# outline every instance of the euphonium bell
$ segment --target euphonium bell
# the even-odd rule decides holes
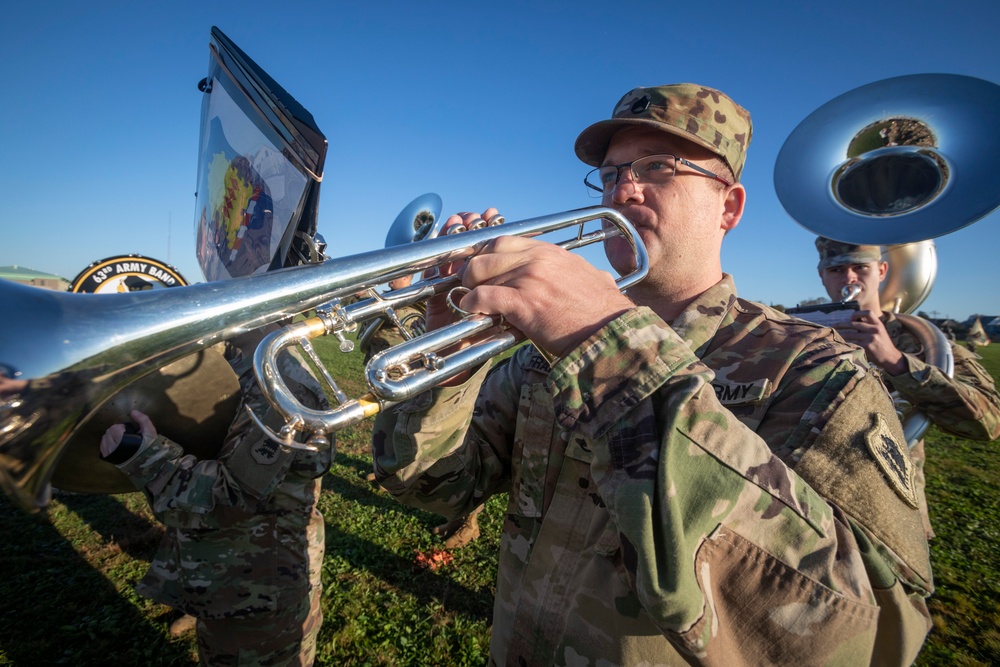
[[[158,369],[236,335],[318,308],[329,302],[444,263],[461,260],[475,254],[482,244],[500,235],[533,236],[578,225],[577,238],[564,244],[568,248],[595,242],[617,233],[627,237],[635,250],[635,270],[617,281],[623,289],[646,276],[646,252],[632,224],[615,210],[591,207],[484,229],[241,278],[169,289],[109,295],[59,293],[0,280],[0,300],[15,317],[0,330],[0,486],[26,508],[45,507],[50,497],[50,481],[73,435],[114,395]],[[284,382],[268,372],[270,344],[257,351],[265,394],[289,420],[287,433],[307,432],[316,444],[344,425],[358,421],[396,399],[389,391],[350,401],[329,414],[314,415],[286,401]],[[379,315],[387,305],[425,298],[449,288],[446,280],[417,284],[389,298],[362,302],[278,332],[282,342],[350,331],[359,321]],[[613,228],[583,235],[584,223],[604,220]],[[439,382],[450,375],[438,373]]]

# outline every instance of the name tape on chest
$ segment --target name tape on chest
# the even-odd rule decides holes
[[[716,379],[711,382],[717,398],[722,405],[737,405],[757,403],[767,398],[770,392],[770,379],[765,378],[748,382],[727,382]]]

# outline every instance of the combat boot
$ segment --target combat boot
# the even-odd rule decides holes
[[[445,547],[448,549],[454,549],[463,547],[475,540],[480,536],[480,531],[477,518],[477,513],[473,513],[460,519],[461,523],[457,529],[445,540]]]
[[[431,529],[430,533],[445,540],[450,537],[465,523],[465,517],[458,517],[458,518],[450,520]]]
[[[170,637],[175,638],[179,637],[189,632],[195,631],[197,619],[191,615],[185,614],[171,623],[169,627],[169,633]]]

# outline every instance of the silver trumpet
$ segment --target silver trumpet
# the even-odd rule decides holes
[[[254,368],[265,397],[286,422],[277,434],[269,428],[251,411],[257,425],[272,438],[290,447],[319,448],[329,446],[328,435],[370,417],[384,408],[414,396],[505,352],[523,339],[513,331],[503,328],[500,316],[471,314],[448,326],[416,336],[373,356],[366,367],[366,379],[370,392],[357,399],[347,399],[323,367],[308,341],[313,338],[333,334],[343,339],[343,331],[353,331],[362,321],[460,288],[457,275],[425,279],[410,286],[343,307],[318,311],[315,317],[267,335],[255,351]],[[649,266],[645,248],[629,220],[612,209],[592,208],[517,222],[483,226],[473,231],[389,248],[385,253],[406,247],[417,256],[432,245],[442,248],[430,263],[415,256],[403,275],[473,256],[486,242],[501,236],[533,236],[554,231],[578,224],[577,236],[556,244],[568,251],[605,240],[612,234],[620,234],[630,241],[634,254],[634,270],[615,281],[621,291],[645,278]],[[313,410],[298,402],[277,371],[276,358],[283,349],[298,345],[312,358],[340,405],[328,411]],[[440,351],[499,326],[500,331],[461,350],[443,356]],[[583,223],[602,218],[614,227],[583,234]],[[299,433],[308,436],[304,445],[297,443]]]
[[[357,324],[390,308],[409,304],[452,289],[455,278],[436,278],[348,306],[322,306],[403,276],[470,257],[487,242],[502,235],[534,236],[577,225],[576,237],[559,245],[571,250],[621,233],[635,250],[635,270],[617,280],[621,290],[645,278],[647,254],[632,224],[617,211],[590,207],[325,261],[321,263],[278,270],[260,275],[170,289],[108,295],[62,293],[0,281],[0,300],[9,319],[0,330],[0,484],[5,492],[28,510],[47,506],[54,472],[68,480],[92,467],[115,468],[95,455],[83,459],[65,455],[75,436],[116,395],[168,365],[204,351],[215,343],[317,308],[318,315],[269,335],[255,353],[255,364],[265,394],[287,421],[278,438],[287,443],[299,432],[307,434],[309,446],[322,446],[330,433],[376,413],[379,409],[447,378],[515,344],[505,333],[456,357],[437,357],[441,339],[466,336],[495,326],[492,319],[474,315],[450,328],[408,341],[404,360],[392,349],[372,361],[367,371],[371,391],[359,400],[346,399],[323,369],[341,405],[327,413],[315,413],[297,404],[275,370],[274,353],[319,336],[353,331]],[[584,223],[605,220],[601,230],[584,234]],[[101,483],[90,483],[82,490],[101,493]],[[58,470],[63,459],[74,461],[72,470]],[[74,490],[72,483],[59,483],[61,489]]]

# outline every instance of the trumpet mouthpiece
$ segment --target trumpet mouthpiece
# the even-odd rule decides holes
[[[861,286],[857,284],[852,284],[846,285],[841,289],[842,302],[847,302],[852,301],[859,295],[862,290]]]

